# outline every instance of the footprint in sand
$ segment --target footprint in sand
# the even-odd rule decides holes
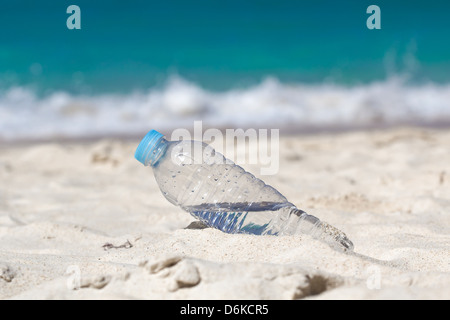
[[[174,256],[159,260],[158,262],[150,263],[147,261],[141,264],[142,268],[143,267],[152,274],[160,273],[164,277],[170,276],[173,281],[171,281],[168,287],[169,291],[175,291],[182,288],[188,288],[193,287],[199,284],[201,280],[200,274],[197,268],[193,262],[189,260],[184,259],[179,256]]]
[[[15,275],[15,273],[9,266],[5,264],[0,262],[0,280],[2,280],[9,283],[10,282],[14,279]]]

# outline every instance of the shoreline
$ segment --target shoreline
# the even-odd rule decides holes
[[[299,136],[320,136],[332,134],[336,134],[340,135],[349,133],[387,131],[411,129],[412,130],[419,129],[434,131],[443,131],[450,130],[450,121],[444,121],[431,123],[421,122],[409,122],[390,124],[382,124],[355,126],[337,126],[319,127],[315,126],[298,128],[296,125],[287,125],[281,129],[268,126],[250,127],[223,126],[217,127],[205,126],[202,131],[212,128],[219,129],[222,133],[229,129],[233,130],[242,129],[245,131],[249,129],[264,129],[268,130],[275,129],[280,129],[280,137]],[[91,143],[103,140],[112,140],[125,142],[138,141],[148,133],[146,131],[138,134],[125,134],[95,135],[75,137],[63,136],[56,136],[52,138],[39,138],[35,139],[25,138],[21,138],[13,140],[7,140],[0,138],[0,148],[15,146],[23,146],[50,143]],[[165,128],[160,129],[163,134],[167,134],[172,131],[179,128]],[[192,135],[193,129],[186,128]],[[150,130],[155,128],[148,128]]]

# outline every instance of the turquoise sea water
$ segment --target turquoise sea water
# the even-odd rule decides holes
[[[178,0],[160,1],[33,1],[15,0],[0,3],[0,137],[28,136],[23,117],[41,122],[57,120],[60,113],[77,115],[58,129],[54,126],[43,130],[42,134],[75,134],[96,115],[103,115],[103,111],[128,119],[154,116],[155,109],[165,121],[187,119],[215,119],[215,115],[228,119],[219,108],[240,104],[245,113],[236,124],[246,123],[246,117],[253,118],[247,97],[255,104],[263,104],[259,110],[261,123],[272,117],[277,108],[285,118],[297,123],[328,124],[346,119],[351,122],[368,117],[347,115],[354,109],[363,113],[368,109],[374,118],[407,119],[412,109],[428,108],[414,115],[413,120],[426,113],[429,121],[449,114],[447,85],[450,81],[450,2],[446,1],[295,1],[291,0],[273,1],[182,1]],[[378,93],[387,96],[388,104],[409,95],[409,101],[401,101],[397,118],[385,115],[384,107],[378,107]],[[366,27],[367,7],[376,3],[381,9],[381,30],[370,30]],[[81,8],[81,30],[67,30],[67,6],[75,4]],[[97,118],[95,132],[106,134],[115,130],[107,124],[100,125]],[[348,108],[352,103],[374,104],[372,109]],[[128,127],[115,118],[115,126],[126,132]],[[141,129],[154,123],[149,120],[138,125]],[[330,103],[317,100],[331,94]],[[329,112],[321,107],[338,106]],[[365,98],[356,102],[362,91]],[[19,110],[22,118],[10,110]],[[268,100],[271,107],[263,107]],[[414,92],[421,94],[419,101]]]
[[[119,91],[124,92],[139,88],[144,89],[162,83],[172,72],[209,89],[222,89],[253,84],[270,75],[289,82],[314,82],[333,81],[350,84],[383,79],[391,73],[409,72],[418,80],[450,81],[450,1],[295,1],[291,0],[277,1],[182,1],[178,0],[160,1],[31,1],[15,0],[0,5],[0,74],[3,85],[34,85],[42,89],[62,89],[77,92]],[[71,4],[78,4],[82,13],[82,30],[68,30],[66,26],[66,8]],[[382,30],[368,30],[366,26],[366,8],[371,4],[378,4],[381,9]]]

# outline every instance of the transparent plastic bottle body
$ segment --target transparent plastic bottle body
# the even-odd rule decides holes
[[[334,247],[347,250],[353,250],[353,245],[344,233],[297,208],[275,189],[231,161],[225,158],[208,145],[198,141],[171,141],[161,138],[152,148],[151,158],[148,163],[153,169],[156,180],[163,194],[169,202],[180,207],[207,225],[229,233],[244,233],[260,235],[281,235],[308,234],[329,244]]]

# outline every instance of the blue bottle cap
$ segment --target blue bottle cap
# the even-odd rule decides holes
[[[142,140],[136,150],[135,154],[135,158],[139,161],[146,166],[152,163],[152,156],[155,156],[156,147],[164,136],[164,135],[152,129]]]

